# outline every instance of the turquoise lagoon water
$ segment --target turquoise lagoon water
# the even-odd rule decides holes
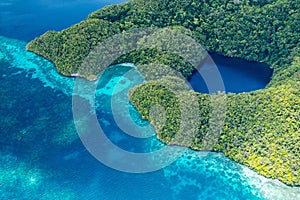
[[[74,79],[64,77],[59,75],[52,64],[40,57],[25,51],[26,42],[0,37],[0,67],[1,89],[0,129],[1,133],[0,170],[0,199],[299,199],[299,189],[288,187],[277,181],[266,179],[245,167],[236,163],[217,153],[210,153],[206,154],[188,150],[171,165],[154,172],[136,174],[121,172],[110,168],[104,165],[88,153],[78,137],[75,127],[72,114],[72,96]],[[154,136],[147,139],[136,139],[126,134],[115,126],[110,106],[105,106],[115,92],[112,88],[116,86],[118,81],[111,81],[120,79],[132,66],[123,64],[112,68],[103,74],[96,93],[96,111],[98,119],[108,137],[116,145],[133,152],[147,152],[165,147]],[[147,122],[143,121],[135,110],[130,108],[131,116],[136,123],[142,126],[148,126]],[[138,78],[129,80],[129,84],[123,84],[125,90],[142,81]],[[119,101],[129,101],[125,98]]]

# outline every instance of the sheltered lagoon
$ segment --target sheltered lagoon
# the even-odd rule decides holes
[[[194,91],[202,93],[209,93],[208,89],[203,78],[199,72],[202,69],[207,66],[216,65],[221,75],[225,90],[223,92],[229,93],[234,93],[249,92],[265,88],[270,81],[273,74],[273,69],[264,63],[254,62],[247,61],[243,59],[225,57],[217,54],[210,53],[200,64],[190,77],[188,77],[188,81]]]

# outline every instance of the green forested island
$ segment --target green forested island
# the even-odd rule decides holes
[[[32,41],[27,45],[27,49],[40,55],[52,61],[60,73],[67,76],[77,74],[79,68],[91,51],[99,44],[111,36],[137,28],[146,27],[172,27],[192,37],[209,51],[230,57],[242,58],[250,61],[265,62],[275,70],[271,81],[265,89],[239,94],[222,94],[212,95],[196,93],[181,85],[179,80],[171,76],[162,77],[157,80],[150,78],[148,82],[132,89],[130,93],[130,100],[141,114],[143,118],[149,120],[156,130],[159,139],[167,144],[184,145],[196,150],[206,150],[204,139],[208,137],[208,126],[212,107],[210,99],[225,96],[227,109],[222,131],[212,150],[222,152],[228,157],[253,169],[264,176],[277,179],[291,186],[300,186],[300,35],[300,3],[296,0],[190,0],[183,1],[174,0],[135,0],[119,5],[111,5],[90,14],[87,19],[71,27],[60,32],[50,31]],[[177,55],[152,48],[134,51],[122,56],[112,64],[128,62],[134,63],[141,71],[144,64],[155,63],[160,63],[174,67],[178,71],[185,77],[189,77],[194,69],[192,65]],[[188,102],[192,97],[196,97],[199,108],[199,119],[192,119],[189,123],[196,123],[198,128],[192,142],[186,142],[184,137],[176,135],[180,126],[180,113],[179,100],[166,88],[161,83],[167,84],[179,92],[184,102]],[[165,123],[161,124],[149,115],[151,105],[164,105],[167,114]],[[93,79],[101,69],[94,68],[80,75],[86,78]],[[150,64],[151,70],[155,71],[156,65]],[[188,108],[193,113],[193,103]]]

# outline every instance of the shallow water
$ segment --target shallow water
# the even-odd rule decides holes
[[[296,199],[297,190],[285,186],[279,183],[265,179],[248,169],[228,159],[221,154],[213,153],[206,154],[187,150],[172,164],[160,170],[148,173],[135,174],[122,172],[107,167],[90,155],[80,141],[75,128],[72,113],[72,90],[74,79],[63,77],[56,73],[54,66],[46,60],[26,51],[24,42],[1,37],[1,66],[0,70],[1,78],[1,107],[0,111],[1,147],[1,188],[1,199],[53,199],[57,198],[70,199],[135,199],[138,195],[139,199],[230,199],[275,199],[277,198],[266,198],[273,194],[282,194],[284,198],[279,199]],[[128,65],[112,67],[104,74],[98,86],[96,98],[98,105],[96,109],[97,117],[107,137],[116,145],[128,151],[139,153],[153,151],[165,147],[154,137],[143,139],[137,139],[123,132],[115,123],[110,105],[111,95],[120,92],[120,88],[114,90],[108,87],[117,87],[118,82],[129,69],[135,69]],[[147,127],[148,123],[142,120],[137,112],[131,107],[130,116],[136,124]],[[137,77],[122,85],[124,90],[128,89],[134,85],[140,83],[141,79]],[[116,95],[118,101],[128,103],[128,99],[121,96]],[[148,127],[144,130],[154,134],[152,129]],[[117,155],[111,154],[112,159]]]

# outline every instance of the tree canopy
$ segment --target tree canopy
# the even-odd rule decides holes
[[[213,151],[220,151],[233,160],[246,165],[267,177],[275,178],[289,185],[300,186],[300,53],[299,37],[300,29],[300,3],[296,0],[207,0],[203,1],[189,0],[182,1],[176,0],[133,0],[126,3],[108,6],[89,15],[87,19],[71,27],[60,32],[50,31],[32,41],[27,45],[27,49],[45,57],[53,62],[61,74],[69,76],[76,74],[87,56],[102,42],[116,34],[125,33],[135,28],[152,27],[172,27],[192,37],[208,51],[231,57],[241,58],[252,61],[264,62],[274,69],[272,79],[266,89],[240,94],[220,94],[212,95],[195,93],[183,87],[172,77],[161,77],[156,81],[151,74],[159,74],[158,66],[152,63],[157,63],[170,66],[180,73],[184,77],[189,77],[194,69],[191,64],[175,53],[164,51],[158,48],[139,49],[124,54],[111,64],[127,62],[132,62],[141,70],[145,70],[145,65],[150,68],[149,81],[133,89],[130,93],[130,100],[142,115],[143,118],[149,120],[156,130],[159,139],[168,144],[184,145],[197,150],[205,150],[212,110],[212,97],[218,102],[218,96],[226,97],[226,109],[224,124],[215,124],[222,127],[218,140],[213,147]],[[156,116],[165,118],[164,123],[152,117],[151,110],[152,105],[162,106],[165,111],[165,116]],[[193,114],[199,118],[181,121],[180,117],[182,113],[180,104],[188,105],[184,108],[187,113],[194,113],[193,108],[198,105],[198,113]],[[86,78],[94,76],[101,71],[100,67],[95,66],[80,75]],[[146,35],[141,34],[139,40],[149,40]],[[184,137],[184,131],[188,132],[193,138]],[[192,130],[188,128],[195,124],[198,129]],[[163,83],[167,83],[169,87],[165,88]],[[182,122],[187,127],[182,129]]]

